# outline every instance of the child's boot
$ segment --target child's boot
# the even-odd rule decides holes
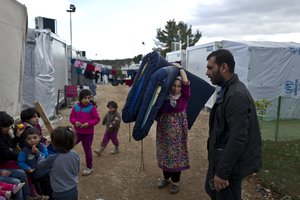
[[[115,148],[112,152],[111,150],[111,154],[118,154],[119,152],[119,146],[115,146]]]
[[[106,148],[101,146],[99,150],[98,151],[96,150],[93,152],[95,153],[99,156],[101,156],[103,153],[105,149]]]

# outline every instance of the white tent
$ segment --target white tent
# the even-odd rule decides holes
[[[12,115],[18,114],[20,110],[21,86],[22,75],[23,71],[24,59],[24,50],[26,38],[27,28],[27,11],[26,7],[15,0],[1,0],[0,13],[0,65],[1,69],[0,78],[0,110],[5,111]]]
[[[237,63],[236,72],[249,89],[252,95],[256,99],[261,99],[265,98],[271,101],[272,105],[267,109],[267,115],[274,118],[277,114],[278,102],[278,97],[281,96],[285,99],[281,103],[280,114],[281,118],[300,118],[300,89],[299,85],[300,75],[300,44],[289,42],[241,42],[223,41],[223,48],[229,48],[235,57]]]
[[[272,105],[267,109],[267,115],[276,118],[278,97],[281,96],[286,100],[281,105],[281,118],[300,118],[300,44],[291,42],[257,42],[241,41],[243,42],[228,41],[224,40],[224,41],[215,42],[187,48],[187,62],[188,70],[206,80],[210,83],[205,74],[206,70],[206,56],[214,50],[221,48],[229,49],[233,53],[236,63],[235,71],[239,76],[240,80],[248,87],[254,99],[261,99],[265,98],[271,101]],[[213,97],[210,102],[210,106],[212,107]]]

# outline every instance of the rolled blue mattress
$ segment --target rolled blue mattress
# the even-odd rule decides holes
[[[142,104],[139,112],[137,116],[135,125],[133,129],[133,138],[138,141],[141,140],[148,135],[148,133],[153,123],[157,113],[163,104],[164,101],[169,93],[169,91],[172,86],[173,82],[178,74],[178,68],[171,66],[167,67],[164,67],[156,71],[151,77],[150,83],[149,83],[142,100]],[[187,109],[188,129],[191,129],[202,108],[204,108],[205,104],[209,99],[214,92],[215,88],[205,81],[199,77],[187,71],[186,72],[187,76],[190,82],[190,89],[191,95],[188,104]]]
[[[148,133],[154,121],[154,119],[158,111],[163,104],[164,101],[169,93],[169,91],[175,79],[178,74],[178,68],[173,66],[166,66],[168,67],[163,67],[159,69],[152,75],[149,83],[145,91],[139,111],[136,120],[133,130],[133,138],[138,141],[141,140],[148,135]]]
[[[127,123],[135,121],[139,112],[143,97],[146,90],[151,77],[153,73],[162,67],[168,66],[172,65],[162,57],[157,51],[153,51],[145,56],[143,59],[136,76],[135,77],[133,84],[129,92],[124,106],[122,110],[122,118],[123,122]]]

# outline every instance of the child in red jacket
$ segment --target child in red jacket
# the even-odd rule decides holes
[[[100,122],[100,118],[98,113],[97,110],[96,104],[92,101],[91,100],[92,95],[90,90],[84,89],[80,91],[79,96],[79,101],[72,109],[70,117],[70,121],[74,126],[77,137],[77,141],[76,144],[80,142],[82,143],[84,149],[86,160],[86,166],[87,168],[83,170],[82,175],[86,176],[87,175],[91,174],[93,171],[92,145],[94,133],[94,126]]]

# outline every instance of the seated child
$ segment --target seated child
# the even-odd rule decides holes
[[[22,135],[25,139],[27,143],[24,148],[23,148],[19,154],[18,159],[18,163],[19,167],[27,172],[31,176],[32,180],[33,183],[38,194],[43,196],[44,195],[50,196],[52,195],[52,191],[50,183],[49,174],[49,170],[43,170],[38,168],[37,165],[37,161],[39,156],[41,155],[45,157],[49,156],[48,155],[48,152],[46,147],[44,144],[40,143],[40,137],[36,128],[32,127],[27,127]]]

